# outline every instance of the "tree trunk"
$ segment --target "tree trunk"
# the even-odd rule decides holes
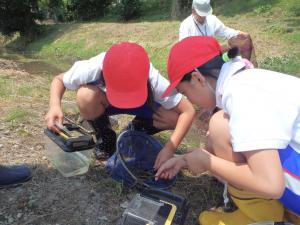
[[[180,0],[173,0],[172,3],[171,13],[171,17],[172,19],[176,19],[180,18],[181,13],[180,10]]]

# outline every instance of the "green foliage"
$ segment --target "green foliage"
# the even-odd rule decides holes
[[[281,0],[250,0],[246,1],[236,0],[213,0],[212,5],[214,9],[214,14],[221,14],[224,16],[233,16],[239,14],[250,13],[261,16],[277,15],[278,16],[282,14],[289,16],[300,16],[300,0],[285,0],[287,1]]]
[[[286,8],[286,13],[284,13],[288,16],[300,16],[300,1],[298,0],[290,0],[282,2],[281,7],[282,8]]]
[[[37,0],[25,0],[21,1],[17,0],[0,0],[0,32],[6,35],[11,35],[16,32],[20,32],[21,36],[30,36],[34,34],[36,26],[35,21],[39,16],[38,11],[38,7]]]
[[[192,0],[178,0],[179,2],[179,8],[180,6],[181,13],[185,13],[189,14],[191,13],[192,5]]]
[[[97,19],[103,16],[108,6],[111,2],[111,0],[70,0],[66,1],[66,8],[68,12],[67,16],[66,14],[68,20],[81,20],[85,21]]]
[[[262,5],[257,7],[257,8],[254,9],[254,12],[258,15],[265,15],[269,13],[270,13],[270,12],[272,8],[273,7],[269,4],[265,4],[267,5]]]
[[[247,13],[250,12],[254,13],[253,12],[257,15],[263,15],[267,13],[270,13],[271,9],[280,1],[278,0],[263,0],[265,1],[257,0],[250,0],[246,1],[236,0],[215,0],[213,5],[214,9],[214,13],[218,14],[220,13],[225,16],[233,16],[237,14]]]
[[[122,20],[128,21],[128,20],[136,18],[140,16],[141,14],[142,2],[139,0],[121,0],[117,2],[116,7],[116,14],[120,16],[118,17]]]
[[[39,9],[39,13],[40,13],[43,19],[53,19],[56,21],[64,21],[66,17],[67,12],[66,11],[66,6],[63,0],[38,0]]]
[[[182,7],[186,7],[191,8],[192,4],[192,0],[180,0],[180,6]]]
[[[154,21],[159,21],[169,19],[171,15],[171,11],[170,10],[172,6],[172,0],[142,0],[142,6],[140,18],[141,20]]]

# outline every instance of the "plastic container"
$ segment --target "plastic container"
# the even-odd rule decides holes
[[[87,172],[89,168],[91,160],[92,153],[92,149],[82,151],[72,152],[67,152],[63,151],[60,147],[47,136],[45,134],[45,153],[46,157],[50,160],[54,167],[65,177],[69,177],[83,174]]]
[[[146,189],[141,193],[136,194],[134,198],[129,202],[128,206],[122,215],[122,217],[117,223],[117,225],[131,225],[135,224],[160,225],[162,224],[183,225],[188,211],[188,201],[180,196],[176,195],[171,192],[154,189]]]

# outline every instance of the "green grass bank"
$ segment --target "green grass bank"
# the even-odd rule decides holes
[[[176,20],[169,19],[171,16],[167,12],[168,8],[164,6],[161,11],[153,5],[150,11],[145,13],[140,19],[126,23],[117,22],[113,17],[108,17],[96,22],[83,23],[79,22],[50,25],[45,25],[45,32],[33,42],[20,49],[37,57],[38,57],[57,63],[65,60],[69,63],[62,65],[63,69],[67,69],[74,60],[88,58],[108,49],[112,44],[124,41],[136,42],[145,47],[153,64],[164,74],[166,74],[166,62],[168,53],[171,46],[177,41],[180,19]],[[212,2],[214,6],[214,11],[225,24],[231,27],[250,33],[254,41],[257,57],[260,67],[296,75],[300,75],[300,2],[297,0],[267,0],[263,1],[255,0],[246,1],[234,0],[217,0]],[[22,46],[22,40],[16,37],[5,43],[7,48],[13,48]],[[180,17],[184,18],[185,14]]]

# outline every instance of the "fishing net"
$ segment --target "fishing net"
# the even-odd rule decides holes
[[[168,180],[161,179],[155,182],[155,172],[153,169],[156,158],[158,154],[161,150],[163,146],[158,140],[151,136],[143,132],[132,130],[126,130],[120,134],[117,140],[117,145],[116,152],[108,159],[106,167],[107,171],[111,174],[112,178],[120,182],[125,186],[131,188],[138,184],[146,187],[150,187],[162,189],[167,189],[175,182],[175,178]]]

